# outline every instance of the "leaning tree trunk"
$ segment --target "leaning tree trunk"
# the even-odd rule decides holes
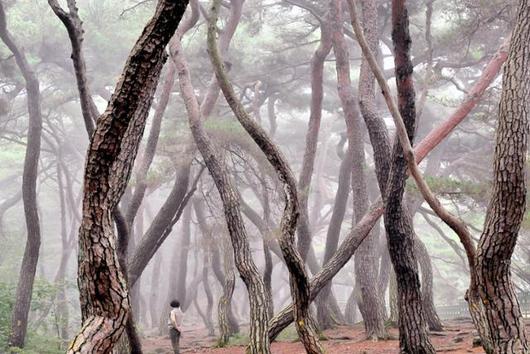
[[[501,46],[471,90],[470,95],[451,116],[433,130],[420,142],[415,150],[416,159],[418,163],[465,119],[472,108],[476,105],[488,86],[492,82],[506,58],[506,49]],[[311,301],[313,301],[321,290],[343,267],[355,252],[358,246],[365,238],[384,212],[382,201],[374,202],[368,212],[352,229],[341,244],[328,264],[311,279]],[[269,328],[269,338],[272,340],[293,321],[292,304],[279,311],[271,321]],[[355,18],[355,13],[351,10],[354,5],[354,0],[348,0],[352,24],[358,23]],[[381,178],[378,173],[378,180],[381,188],[381,182],[386,183],[387,178]],[[378,153],[373,156],[384,156]],[[373,134],[369,130],[371,139]],[[379,161],[376,161],[376,170]],[[378,141],[385,141],[385,138]]]
[[[17,65],[25,81],[29,122],[22,180],[22,196],[27,234],[26,243],[18,280],[11,321],[11,332],[9,336],[9,342],[11,346],[20,348],[24,346],[33,287],[39,253],[41,239],[37,200],[37,186],[38,166],[41,142],[42,121],[39,83],[35,74],[29,65],[24,54],[14,42],[7,28],[6,17],[2,2],[0,2],[0,37],[3,42],[13,54]]]
[[[265,301],[264,297],[265,292],[263,282],[256,266],[252,258],[246,230],[240,210],[240,197],[236,190],[225,166],[217,151],[217,147],[212,143],[203,126],[201,119],[201,112],[191,81],[189,70],[183,56],[180,38],[173,42],[174,47],[172,56],[177,68],[181,92],[187,110],[190,127],[197,146],[220,194],[234,252],[235,263],[248,292],[251,311],[250,318],[250,339],[248,350],[249,354],[270,353],[270,344],[267,333],[268,314],[264,306]]]
[[[281,234],[279,238],[279,243],[285,263],[288,269],[291,292],[293,298],[295,325],[301,341],[307,353],[322,353],[323,349],[320,345],[314,322],[311,316],[309,307],[310,303],[309,283],[304,263],[295,245],[295,235],[297,222],[299,214],[297,189],[295,179],[285,158],[264,130],[247,113],[244,107],[238,99],[225,71],[216,40],[216,26],[221,0],[212,0],[212,6],[208,26],[208,39],[207,39],[209,54],[218,82],[227,102],[240,123],[250,136],[260,148],[275,171],[283,187],[285,206],[280,224]]]
[[[510,263],[526,206],[526,185],[525,180],[527,156],[528,123],[530,92],[530,1],[520,0],[517,18],[511,41],[508,58],[504,69],[503,86],[499,108],[499,115],[493,167],[493,190],[486,216],[484,228],[478,245],[475,265],[477,281],[477,289],[470,288],[468,299],[471,313],[487,353],[528,353],[530,349],[526,338],[525,327],[511,278]]]
[[[83,325],[69,348],[69,353],[110,352],[122,333],[129,314],[129,296],[125,278],[119,263],[112,214],[125,190],[144,129],[145,123],[165,58],[165,47],[175,31],[186,8],[187,1],[179,1],[161,0],[157,5],[155,14],[149,22],[131,52],[116,88],[106,110],[98,119],[97,126],[89,146],[85,170],[83,208],[83,216],[79,233],[79,261],[78,278]]]

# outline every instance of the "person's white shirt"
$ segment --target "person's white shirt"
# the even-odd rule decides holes
[[[180,308],[173,308],[170,313],[168,324],[168,326],[175,328],[177,331],[182,332],[182,326],[184,314],[183,313]]]

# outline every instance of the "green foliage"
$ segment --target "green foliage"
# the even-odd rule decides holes
[[[425,179],[430,188],[435,194],[450,198],[451,199],[461,199],[468,196],[477,202],[484,202],[488,199],[489,185],[486,183],[480,183],[468,181],[457,180],[450,177],[440,177],[426,176]],[[407,191],[420,197],[420,193],[415,183],[411,178],[407,182]]]
[[[12,353],[34,354],[51,354],[64,352],[64,348],[61,348],[61,342],[57,335],[54,334],[56,324],[53,323],[52,312],[50,311],[46,317],[42,327],[38,332],[29,325],[26,346],[24,349],[18,349],[8,348]],[[16,285],[12,282],[0,281],[0,352],[7,348],[7,341],[10,333],[11,317],[16,291]],[[59,287],[45,280],[40,279],[36,279],[32,297],[31,309],[32,313],[40,314],[49,310],[51,303],[55,296]]]

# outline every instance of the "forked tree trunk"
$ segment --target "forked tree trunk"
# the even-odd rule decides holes
[[[78,277],[83,325],[80,331],[70,346],[69,353],[110,352],[122,333],[129,314],[129,296],[125,278],[118,261],[112,214],[125,190],[141,138],[152,99],[165,58],[164,50],[180,21],[186,8],[187,1],[179,1],[161,0],[157,5],[155,13],[132,50],[106,111],[99,117],[97,126],[89,146],[85,170],[83,208],[83,215],[79,235],[79,264]]]
[[[525,327],[511,278],[510,263],[526,206],[526,185],[525,180],[527,156],[528,123],[530,92],[530,1],[520,0],[518,11],[509,51],[509,55],[504,69],[503,86],[499,108],[493,168],[493,190],[486,216],[484,228],[478,245],[475,266],[477,281],[477,289],[470,288],[468,296],[470,311],[483,342],[484,348],[488,354],[497,353],[528,353],[530,349],[526,338]]]
[[[13,40],[7,28],[6,17],[2,2],[0,2],[0,37],[3,42],[13,54],[16,63],[25,81],[29,122],[22,180],[22,196],[27,233],[27,237],[17,285],[15,301],[13,308],[11,320],[11,332],[9,336],[9,344],[14,347],[23,348],[25,340],[32,293],[39,253],[41,239],[37,200],[37,187],[38,167],[41,143],[42,121],[39,82],[35,74],[29,65],[24,54],[20,50]]]
[[[250,339],[248,350],[249,354],[270,353],[270,344],[267,334],[268,315],[264,306],[265,300],[265,292],[263,282],[256,266],[253,262],[247,235],[240,209],[240,197],[236,190],[225,166],[217,151],[217,147],[213,144],[202,125],[200,108],[192,85],[189,70],[183,56],[180,38],[173,42],[172,56],[177,68],[181,93],[185,103],[191,130],[197,146],[220,194],[224,209],[225,217],[229,231],[234,252],[235,264],[248,291],[250,306]]]

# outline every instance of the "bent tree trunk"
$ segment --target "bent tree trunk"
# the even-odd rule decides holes
[[[508,58],[504,68],[503,87],[499,107],[497,132],[493,168],[493,190],[486,216],[484,228],[478,245],[475,265],[478,288],[469,290],[469,307],[487,353],[528,353],[529,349],[523,320],[511,278],[510,263],[525,210],[526,196],[526,185],[525,181],[527,149],[530,90],[530,1],[520,0],[517,18],[511,41]]]
[[[238,99],[225,71],[215,37],[218,14],[221,3],[221,0],[212,0],[212,6],[208,26],[208,46],[209,54],[218,82],[227,102],[240,123],[250,136],[263,152],[276,173],[283,187],[283,196],[285,200],[285,205],[280,225],[281,234],[278,242],[286,265],[288,269],[290,286],[294,304],[294,315],[297,332],[307,353],[314,354],[323,353],[323,349],[319,342],[314,323],[309,310],[310,301],[309,282],[304,263],[295,245],[295,235],[297,222],[299,214],[298,203],[298,197],[295,179],[285,158],[267,134],[247,113],[244,107]]]
[[[15,302],[13,309],[11,323],[11,333],[9,337],[10,346],[23,347],[26,335],[32,293],[39,253],[41,239],[37,200],[37,186],[38,166],[41,142],[42,121],[39,83],[35,74],[29,65],[24,54],[20,50],[13,40],[7,28],[6,17],[2,2],[0,2],[0,37],[4,43],[13,54],[17,65],[24,79],[27,95],[27,103],[29,118],[29,123],[22,181],[22,196],[27,234],[26,243],[17,286]]]
[[[222,203],[234,253],[235,263],[248,292],[250,307],[250,341],[247,352],[251,354],[270,353],[270,344],[267,334],[268,313],[262,304],[266,303],[264,285],[255,263],[253,262],[247,235],[240,209],[240,196],[234,188],[234,184],[228,173],[226,167],[217,152],[217,148],[206,133],[201,120],[201,112],[191,81],[189,70],[183,56],[180,39],[176,39],[173,44],[174,50],[172,56],[177,68],[181,93],[184,100],[193,137],[216,186],[221,197]]]
[[[127,320],[130,306],[126,280],[119,264],[112,214],[125,190],[142,135],[148,113],[165,58],[164,50],[180,21],[186,8],[187,1],[161,0],[157,5],[153,18],[149,21],[130,54],[114,93],[105,112],[98,119],[96,129],[89,146],[85,169],[83,207],[83,214],[79,234],[79,257],[78,280],[83,324],[81,329],[70,345],[69,353],[110,352],[122,333]]]

